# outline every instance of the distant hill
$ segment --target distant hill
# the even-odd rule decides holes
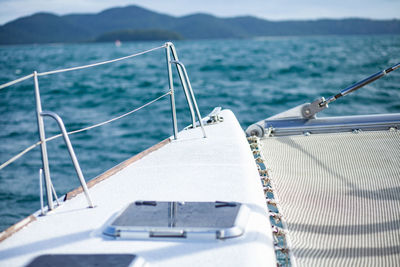
[[[108,9],[96,14],[73,14],[62,16],[46,13],[39,13],[29,16],[20,18],[0,26],[0,44],[54,43],[63,42],[85,42],[97,40],[102,36],[111,32],[128,31],[138,31],[150,30],[165,31],[186,39],[244,38],[264,36],[307,35],[325,35],[390,34],[400,34],[400,20],[341,19],[341,20],[328,19],[301,21],[269,21],[249,16],[228,18],[220,18],[206,14],[196,14],[180,17],[175,17],[158,13],[136,6],[129,6]]]
[[[167,40],[179,40],[183,39],[182,36],[174,32],[169,31],[165,30],[158,30],[127,30],[115,31],[103,34],[102,34],[93,41],[98,42],[113,42],[117,40],[122,41],[144,41]]]

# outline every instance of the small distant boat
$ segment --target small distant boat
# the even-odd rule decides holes
[[[115,46],[118,47],[120,47],[122,44],[120,40],[116,40],[115,42]]]
[[[172,43],[117,59],[73,68],[32,74],[0,86],[1,89],[27,79],[34,79],[39,135],[40,141],[0,166],[0,170],[35,146],[41,146],[42,164],[39,181],[41,190],[44,179],[47,207],[43,203],[44,192],[40,191],[41,201],[40,210],[0,234],[0,266],[73,266],[78,263],[84,266],[316,266],[358,265],[393,266],[400,262],[400,207],[400,114],[394,114],[317,118],[316,114],[340,97],[350,93],[400,67],[398,64],[349,87],[327,100],[320,98],[251,125],[244,133],[235,116],[230,110],[215,109],[206,117],[201,117],[185,66],[178,58],[175,47]],[[135,57],[159,49],[165,49],[170,90],[150,102],[118,117],[83,129],[67,132],[61,118],[53,112],[42,111],[38,77],[87,68]],[[86,184],[68,135],[95,128],[124,117],[155,102],[164,97],[170,97],[172,125],[172,136],[109,170]],[[46,143],[58,137],[45,138],[43,116],[51,117],[57,121],[82,186],[58,199],[50,177]],[[181,131],[177,130],[173,68],[175,65],[187,102],[192,124]]]

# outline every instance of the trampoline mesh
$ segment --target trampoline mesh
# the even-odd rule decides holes
[[[321,134],[306,136],[267,137],[261,140],[263,154],[267,168],[271,169],[271,176],[275,194],[279,200],[280,210],[287,224],[292,251],[298,266],[398,266],[400,262],[400,131],[378,131],[374,132]]]

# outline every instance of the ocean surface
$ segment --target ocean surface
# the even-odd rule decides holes
[[[186,66],[202,115],[207,115],[214,107],[219,106],[233,111],[244,129],[251,124],[265,118],[321,96],[328,97],[337,93],[349,85],[374,73],[400,62],[400,36],[322,36],[318,37],[286,37],[239,40],[220,40],[180,41],[175,43],[180,59]],[[56,112],[63,118],[68,132],[107,120],[136,108],[168,91],[168,84],[164,49],[148,54],[112,64],[39,78],[43,110]],[[86,180],[90,180],[118,163],[172,135],[169,98],[167,97],[125,118],[95,129],[70,136]],[[162,45],[162,42],[143,42],[139,43],[124,43],[118,48],[113,43],[95,44],[61,44],[18,46],[0,46],[0,84],[31,73],[36,70],[40,72],[82,65],[120,57]],[[27,147],[38,141],[33,81],[31,79],[0,91],[0,163],[4,162]],[[0,171],[0,231],[6,228],[39,209],[39,170],[42,165],[38,147]],[[400,71],[394,71],[389,75],[333,103],[319,116],[387,113],[400,112]],[[48,143],[51,176],[59,196],[79,186],[77,178],[63,140],[59,138]],[[175,74],[178,122],[180,130],[191,122],[182,90]],[[45,118],[47,137],[58,133],[55,121]]]

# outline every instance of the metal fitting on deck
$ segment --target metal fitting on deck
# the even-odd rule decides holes
[[[276,203],[278,202],[274,199],[267,198],[266,201],[267,204],[271,205],[276,207],[278,203]]]
[[[283,229],[279,227],[273,225],[272,227],[273,233],[276,236],[284,236],[286,235],[286,231]]]
[[[263,189],[266,194],[268,192],[273,193],[273,188],[271,186],[267,185],[268,186],[264,186]]]

